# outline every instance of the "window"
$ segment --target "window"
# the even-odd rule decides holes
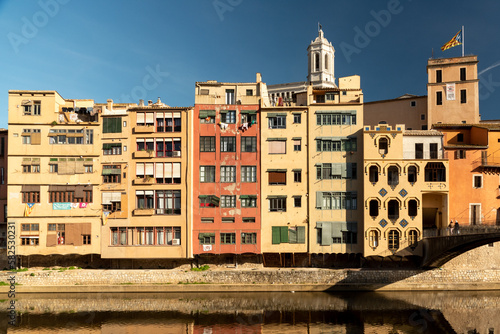
[[[410,101],[410,106],[412,107],[416,107],[416,101]]]
[[[388,179],[388,185],[391,186],[397,186],[399,183],[399,171],[397,167],[395,166],[390,166],[388,169],[387,175]]]
[[[442,70],[436,70],[436,83],[438,83],[442,82]]]
[[[339,139],[321,138],[316,140],[317,152],[321,152],[350,151],[357,151],[357,142],[356,138],[343,138]]]
[[[114,227],[110,228],[111,236],[110,244],[114,246],[135,246],[139,245],[150,246],[177,246],[181,245],[181,227],[172,227],[154,226],[152,227]]]
[[[21,231],[23,232],[27,232],[32,231],[30,232],[35,232],[39,231],[39,224],[21,224]]]
[[[181,114],[178,112],[170,113],[172,112],[156,112],[156,132],[181,132],[182,126],[181,118]]]
[[[241,152],[256,152],[257,150],[257,138],[255,137],[246,137],[242,136],[241,139]]]
[[[413,199],[412,199],[408,201],[408,215],[413,218],[417,216],[418,208],[417,201]]]
[[[438,159],[438,144],[436,143],[430,143],[430,159]]]
[[[232,137],[224,136],[225,137],[220,137],[220,151],[223,152],[236,152],[236,137]]]
[[[256,166],[242,166],[241,169],[241,182],[256,182]]]
[[[426,119],[426,115],[425,114],[421,114],[420,118],[421,120],[425,120]]]
[[[338,179],[357,179],[357,163],[323,163],[321,164],[316,164],[316,172],[317,180]]]
[[[457,142],[462,143],[464,140],[464,134],[462,133],[458,133],[457,136]]]
[[[139,209],[154,209],[154,191],[152,190],[143,191],[139,190],[136,190],[136,208]]]
[[[315,103],[325,103],[325,95],[323,94],[321,95],[315,95],[315,101],[316,99]]]
[[[482,175],[473,175],[473,188],[482,188]]]
[[[436,92],[436,105],[442,105],[442,93],[443,92],[440,91]]]
[[[268,184],[271,185],[286,185],[286,170],[268,170]]]
[[[268,125],[269,129],[285,129],[286,127],[286,114],[284,115],[277,115],[269,114],[268,117]]]
[[[23,115],[31,115],[31,107],[33,106],[29,105],[24,105],[23,108]]]
[[[236,206],[236,196],[234,195],[221,195],[220,200],[220,207],[225,208],[235,208]]]
[[[399,231],[395,230],[391,230],[390,232],[389,230],[388,241],[388,249],[394,252],[398,250],[396,249],[399,249],[399,245],[400,235]]]
[[[460,103],[464,104],[467,103],[467,97],[466,90],[464,89],[462,90],[460,90]]]
[[[255,217],[243,217],[242,220],[243,223],[254,223],[256,222]]]
[[[33,104],[33,115],[38,116],[42,115],[41,114],[41,101],[34,101]]]
[[[220,233],[220,238],[221,244],[235,244],[235,238],[236,234],[234,233]]]
[[[251,89],[246,89],[246,96],[253,96],[253,90]]]
[[[286,154],[286,138],[270,138],[269,140],[268,138],[269,146],[269,154]]]
[[[107,195],[105,196],[106,193],[103,193],[103,202],[102,207],[103,205],[103,211],[116,212],[122,211],[121,210],[121,194],[117,192],[117,196],[113,196],[111,197],[113,198],[108,200],[108,196]],[[106,196],[106,200],[104,199]]]
[[[301,138],[293,138],[294,151],[301,151]]]
[[[221,166],[220,173],[220,182],[223,183],[231,183],[236,182],[236,166]]]
[[[338,210],[342,209],[349,210],[357,210],[357,192],[326,192],[316,191],[316,208],[322,210]]]
[[[91,185],[65,186],[60,186],[50,185],[49,188],[49,203],[68,203],[66,202],[75,203],[91,203],[93,200],[93,193]]]
[[[396,200],[390,200],[387,205],[388,209],[388,218],[391,220],[397,220],[399,217],[399,202]]]
[[[83,245],[90,245],[91,243],[91,235],[82,235],[82,241]]]
[[[105,117],[102,119],[103,123],[103,133],[121,133],[122,131],[122,121],[121,117]]]
[[[233,217],[222,217],[221,220],[222,223],[235,223],[235,218]]]
[[[23,165],[23,173],[40,173],[40,165]]]
[[[39,245],[39,237],[37,236],[33,236],[25,237],[21,236],[21,245],[25,246],[35,246]]]
[[[380,138],[379,141],[378,146],[379,144],[379,153],[384,155],[388,153],[388,139],[386,138]]]
[[[225,94],[225,100],[226,104],[234,105],[235,103],[235,94],[234,89],[226,89]]]
[[[227,111],[223,110],[224,111],[220,111],[221,117],[221,122],[224,123],[228,123],[232,124],[236,123],[236,112],[235,110],[231,110]]]
[[[466,81],[466,68],[460,68],[460,81]]]
[[[215,233],[199,233],[199,237],[200,245],[207,244],[207,245],[214,244],[215,244]]]
[[[319,71],[320,67],[320,58],[319,53],[315,53],[315,63],[314,61],[315,67],[315,71]]]
[[[219,207],[220,202],[220,198],[214,195],[199,195],[200,203],[200,207]]]
[[[272,212],[286,212],[286,197],[278,197],[274,198],[269,198],[269,211]]]
[[[242,232],[241,235],[241,244],[256,244],[257,242],[257,233],[248,233]]]
[[[200,182],[211,182],[211,183],[215,182],[215,166],[200,166]]]
[[[200,136],[200,152],[215,152],[216,150],[216,140],[215,136]]]
[[[417,181],[417,168],[414,166],[410,166],[409,165],[407,174],[408,182],[411,183],[416,183]]]
[[[316,121],[317,125],[356,125],[356,113],[357,112],[353,111],[349,113],[320,113],[316,114]]]
[[[22,203],[40,203],[40,191],[23,191],[22,194]]]
[[[293,114],[293,123],[296,124],[300,124],[301,122],[301,114],[297,113]]]
[[[121,183],[121,166],[119,165],[106,165],[102,166],[103,170],[102,169],[103,179],[103,183]]]
[[[156,138],[156,157],[181,157],[181,138]],[[146,149],[149,151],[154,151],[154,143],[152,137],[151,139],[147,138],[146,141]]]
[[[316,226],[317,230],[317,242],[322,246],[327,246],[333,244],[357,244],[357,222],[317,222]]]
[[[378,247],[379,243],[380,236],[378,231],[376,230],[370,230],[369,233],[369,245],[372,249],[376,249],[374,248]]]
[[[215,110],[200,110],[199,115],[201,125],[202,124],[215,124],[215,117],[216,113]]]
[[[301,170],[295,170],[293,171],[294,175],[294,182],[299,183],[301,182]]]
[[[93,130],[91,129],[86,129],[85,132],[85,144],[93,144]]]
[[[301,207],[301,196],[293,196],[294,206],[295,207]]]
[[[103,144],[103,155],[121,155],[122,153],[122,144],[108,143],[107,144]]]
[[[369,171],[369,182],[373,183],[377,183],[378,182],[379,168],[376,166],[370,166]]]
[[[285,226],[272,226],[272,244],[288,243],[295,244],[299,243],[300,244],[305,244],[305,226],[295,226],[291,227]]]
[[[415,143],[415,159],[423,159],[424,157],[423,147],[423,143]]]
[[[428,162],[425,168],[425,182],[445,182],[446,180],[446,170],[444,165],[440,162]]]
[[[257,201],[257,196],[255,195],[242,195],[240,196],[241,206],[244,207],[256,207]]]
[[[49,129],[49,144],[53,145],[58,144],[84,144],[84,138],[85,140],[85,144],[93,144],[93,130],[86,129],[84,134],[84,129]]]
[[[379,203],[377,200],[371,199],[369,203],[369,215],[373,218],[377,217],[379,214]]]
[[[408,234],[409,243],[410,247],[414,248],[417,246],[418,242],[418,232],[415,230],[410,230]]]
[[[212,217],[202,217],[201,219],[201,223],[214,223],[214,218]]]
[[[181,215],[181,190],[155,190],[156,200],[156,215]]]

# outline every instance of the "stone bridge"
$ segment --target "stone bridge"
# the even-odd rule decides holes
[[[424,253],[423,256],[421,266],[427,268],[432,268],[439,267],[459,255],[475,248],[488,244],[500,241],[500,226],[471,226],[460,228],[460,233],[453,231],[452,235],[444,236],[427,236],[422,240]]]

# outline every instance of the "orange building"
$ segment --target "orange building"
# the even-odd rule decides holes
[[[196,83],[195,104],[193,118],[193,175],[192,181],[193,195],[193,254],[227,254],[260,253],[260,170],[260,129],[260,98],[264,85],[260,80],[260,74],[257,74],[257,83],[219,83],[212,81]]]

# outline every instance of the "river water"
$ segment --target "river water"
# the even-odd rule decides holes
[[[500,291],[479,291],[475,292],[401,292],[269,293],[155,293],[77,294],[25,294],[16,296],[15,305],[17,316],[15,326],[9,325],[7,309],[10,302],[7,296],[0,301],[3,310],[0,316],[0,333],[142,333],[196,333],[205,334],[228,333],[448,333],[500,333]]]

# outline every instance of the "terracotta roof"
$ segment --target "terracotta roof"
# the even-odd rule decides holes
[[[435,130],[405,130],[403,133],[403,135],[408,136],[433,136],[431,135],[437,136],[435,135],[443,136],[443,133],[439,131]]]

